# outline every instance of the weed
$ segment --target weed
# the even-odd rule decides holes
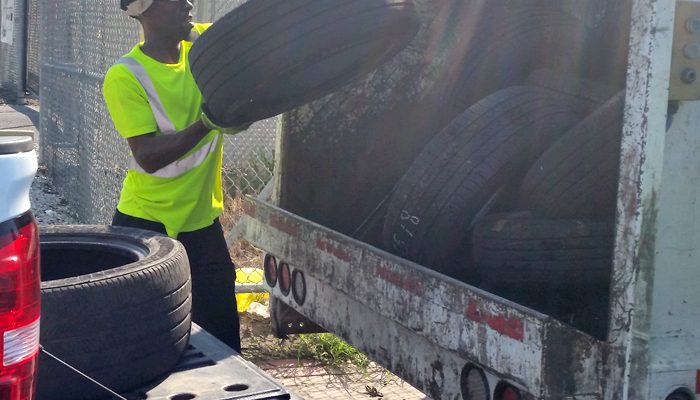
[[[333,367],[342,368],[348,364],[350,364],[361,370],[365,370],[369,367],[370,363],[369,359],[363,354],[336,336],[328,333],[310,334],[300,335],[297,353],[298,359],[312,359],[320,361],[329,366]]]

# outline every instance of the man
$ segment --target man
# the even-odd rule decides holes
[[[202,33],[210,24],[192,24],[192,4],[190,0],[121,0],[121,8],[130,16],[137,19],[143,28],[144,39],[109,69],[104,80],[104,97],[116,129],[127,140],[132,155],[112,224],[152,230],[164,233],[182,242],[188,254],[192,273],[192,320],[240,353],[239,323],[234,294],[235,273],[218,218],[223,209],[222,164],[223,133],[234,134],[243,129],[217,127],[202,110],[202,97],[190,72],[188,54],[194,37]]]

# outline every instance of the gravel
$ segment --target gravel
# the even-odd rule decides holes
[[[30,200],[33,214],[40,225],[55,225],[78,224],[77,214],[70,209],[67,201],[60,195],[53,185],[51,179],[47,176],[45,167],[40,167],[31,186],[30,193]]]

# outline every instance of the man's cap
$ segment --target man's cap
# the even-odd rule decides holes
[[[136,0],[120,0],[120,8],[125,11],[127,10],[128,5],[129,5],[135,1]]]
[[[120,8],[126,12],[126,14],[132,17],[138,17],[152,5],[153,0],[120,0]]]

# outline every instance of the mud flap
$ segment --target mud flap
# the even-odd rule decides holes
[[[297,311],[283,302],[271,295],[270,300],[270,310],[273,332],[277,338],[286,338],[291,334],[326,333],[326,330]]]

